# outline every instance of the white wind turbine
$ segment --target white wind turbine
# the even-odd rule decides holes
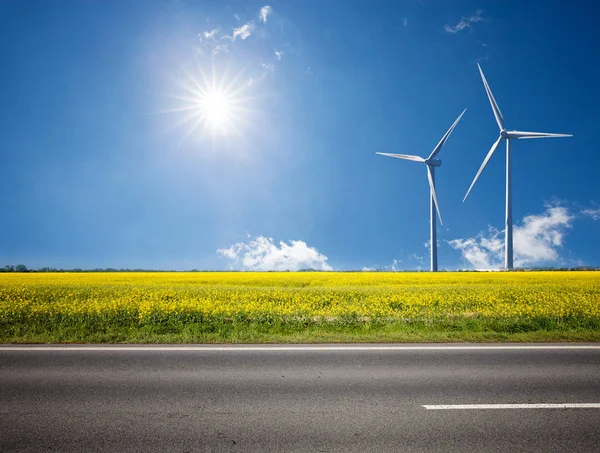
[[[464,203],[475,183],[493,154],[499,146],[502,140],[506,138],[506,209],[505,232],[505,269],[513,269],[513,264],[512,195],[511,182],[512,178],[511,157],[511,152],[510,139],[517,139],[549,138],[554,137],[571,137],[571,134],[563,134],[517,131],[513,130],[509,131],[504,128],[504,119],[489,86],[481,68],[478,63],[478,67],[496,120],[500,130],[500,136],[490,149],[466,194],[463,200]]]
[[[465,108],[442,138],[427,159],[415,155],[395,154],[377,152],[376,154],[423,163],[426,164],[430,189],[430,269],[433,273],[438,270],[437,259],[436,218],[436,210],[441,224],[443,224],[440,213],[435,190],[435,174],[434,167],[441,167],[441,160],[435,159],[450,135],[466,111]]]

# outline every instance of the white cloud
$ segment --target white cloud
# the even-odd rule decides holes
[[[243,40],[244,40],[250,36],[255,29],[255,25],[253,21],[251,21],[239,27],[234,29],[232,37],[232,38],[234,42],[237,37],[239,37]]]
[[[467,28],[470,28],[473,23],[479,22],[483,20],[482,16],[483,10],[477,10],[474,15],[467,17],[462,16],[460,20],[455,26],[445,25],[444,30],[448,33],[455,34]]]
[[[199,41],[202,44],[203,48],[199,48],[198,51],[203,54],[208,48],[212,54],[212,55],[216,55],[220,53],[225,53],[229,52],[229,45],[222,41],[226,39],[231,39],[231,37],[226,35],[220,36],[220,28],[216,28],[211,30],[200,33],[198,33]]]
[[[516,267],[523,267],[561,261],[559,251],[563,244],[566,230],[571,227],[574,216],[570,214],[567,208],[559,206],[548,206],[544,212],[538,215],[530,215],[523,218],[521,224],[513,226],[514,263]],[[489,226],[487,235],[482,232],[476,238],[456,239],[447,242],[452,247],[460,251],[464,259],[477,269],[489,269],[502,267],[504,257],[504,232]]]
[[[219,28],[216,28],[210,31],[205,31],[203,34],[206,40],[210,39],[214,42],[216,42],[216,40],[215,35],[219,32]]]
[[[526,216],[523,220],[523,226],[517,226],[514,230],[515,264],[519,267],[546,261],[558,261],[560,258],[557,250],[562,246],[566,228],[570,228],[573,217],[565,207],[555,206],[548,208],[544,214],[536,216],[534,215]]]
[[[403,27],[407,27],[408,23],[408,22],[407,18],[403,18],[402,23],[403,23]]]
[[[258,16],[250,19],[236,13],[224,23],[210,22],[209,28],[198,33],[198,45],[195,51],[203,57],[227,54],[231,57],[242,56],[246,63],[243,71],[246,75],[247,85],[254,85],[261,79],[271,76],[277,66],[284,60],[297,57],[299,52],[293,45],[288,34],[284,33],[283,27],[278,27],[273,23],[274,13],[272,8],[267,4],[254,12]],[[253,46],[252,56],[248,51],[248,45]],[[309,68],[306,73],[311,73]]]
[[[267,22],[267,17],[271,12],[272,10],[270,6],[266,5],[262,7],[260,11],[259,16],[262,22],[265,23]]]
[[[363,272],[373,272],[377,270],[376,268],[366,267],[364,267],[360,270]]]
[[[421,264],[425,264],[425,257],[423,256],[418,255],[415,253],[414,253],[409,256],[409,260],[413,260],[416,261]],[[429,248],[429,241],[424,244],[427,248]]]
[[[582,214],[590,217],[594,220],[600,220],[600,208],[589,208],[581,211]]]
[[[296,271],[301,269],[310,268],[327,271],[334,270],[327,262],[328,258],[313,247],[309,247],[304,241],[290,240],[288,244],[280,240],[279,245],[274,243],[273,239],[259,236],[257,238],[246,243],[242,242],[235,244],[228,248],[216,250],[218,253],[234,262],[234,267],[244,270],[255,271]]]
[[[468,261],[475,269],[488,269],[499,265],[495,263],[493,265],[490,261],[490,251],[486,250],[484,246],[479,244],[475,238],[470,238],[466,239],[457,239],[449,241],[448,242],[451,247],[460,251],[464,259]],[[494,258],[495,260],[495,253]]]

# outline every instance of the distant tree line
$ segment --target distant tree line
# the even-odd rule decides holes
[[[23,264],[19,264],[15,266],[13,265],[7,265],[2,268],[0,268],[0,272],[29,272],[29,269]]]
[[[69,272],[73,273],[98,272],[174,272],[176,271],[170,270],[141,269],[107,268],[83,269],[79,268],[68,269],[49,267],[44,267],[37,269],[30,269],[22,264],[17,265],[7,265],[0,268],[0,272],[6,272],[36,273],[51,272],[60,273]],[[187,272],[198,272],[195,269]]]
[[[44,267],[37,269],[30,269],[24,264],[8,265],[0,268],[0,273],[42,273],[46,272],[61,273],[69,272],[72,273],[79,273],[124,272],[122,273],[131,272],[242,272],[244,271],[226,270],[202,270],[194,269],[182,271],[170,270],[144,269],[138,268],[134,269],[124,268],[106,268],[84,269],[79,268],[67,269],[48,267]],[[515,269],[512,271],[581,271],[600,270],[600,267],[586,266],[579,266],[570,268],[565,267],[557,268],[552,267],[522,268]],[[301,269],[297,272],[328,272],[310,268]],[[487,272],[483,271],[465,269],[458,269],[454,272]],[[373,269],[365,272],[392,272],[388,269]],[[343,270],[337,272],[360,272],[357,270]],[[415,270],[406,269],[398,272],[415,272]],[[439,272],[450,272],[449,270],[443,269]],[[417,272],[429,272],[424,269]],[[267,272],[276,272],[274,271],[264,271]]]

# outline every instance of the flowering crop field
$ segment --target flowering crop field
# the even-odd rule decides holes
[[[311,341],[310,333],[324,341],[382,341],[419,340],[419,335],[430,341],[470,339],[519,339],[515,335],[531,332],[570,332],[570,335],[542,335],[539,339],[600,339],[600,272],[426,273],[337,273],[333,272],[267,273],[216,273],[0,273],[0,342],[125,341],[203,342],[214,341]],[[526,336],[522,340],[534,340],[538,337]],[[586,335],[571,335],[575,330]]]

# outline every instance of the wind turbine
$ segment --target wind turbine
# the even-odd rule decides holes
[[[500,136],[492,146],[475,177],[464,198],[463,203],[465,201],[478,178],[503,139],[506,139],[506,208],[505,231],[505,269],[513,269],[513,247],[512,214],[512,195],[511,182],[512,178],[511,157],[511,149],[510,140],[515,139],[529,139],[540,138],[563,137],[571,137],[571,134],[563,134],[517,131],[513,130],[509,131],[505,129],[503,116],[488,84],[480,65],[478,64],[479,71],[497,123],[500,130]]]
[[[466,111],[466,108],[458,117],[439,142],[427,159],[415,155],[395,154],[377,152],[376,154],[412,161],[423,163],[426,165],[427,169],[430,188],[430,269],[433,273],[438,270],[437,259],[436,218],[436,210],[441,224],[443,224],[438,205],[435,189],[435,167],[441,166],[441,160],[435,158],[438,154],[454,129]]]

